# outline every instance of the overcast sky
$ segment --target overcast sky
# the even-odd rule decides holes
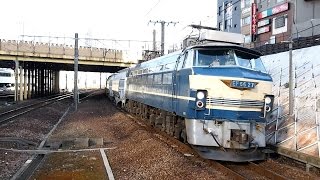
[[[75,32],[78,32],[81,37],[86,36],[90,36],[94,38],[134,39],[145,40],[152,40],[152,29],[154,28],[159,31],[157,40],[160,40],[160,24],[148,24],[149,20],[179,21],[180,23],[175,26],[170,25],[166,29],[166,40],[170,42],[187,24],[195,23],[199,24],[200,20],[204,25],[216,26],[216,0],[154,0],[92,0],[88,1],[70,0],[9,0],[1,2],[1,8],[0,15],[1,19],[0,32],[0,38],[11,39],[16,39],[19,35],[24,34],[28,35],[61,36],[73,37]]]

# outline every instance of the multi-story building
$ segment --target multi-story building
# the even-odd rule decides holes
[[[245,35],[245,43],[250,43],[252,38],[251,35],[251,29],[252,15],[251,17],[252,11],[252,2],[253,4],[254,0],[241,0],[241,16],[240,14],[241,20],[241,24],[240,22],[241,30],[241,34]]]
[[[252,41],[256,42],[258,46],[263,44],[274,43],[288,40],[290,37],[292,32],[291,29],[293,22],[293,15],[294,9],[291,3],[287,2],[287,0],[257,0],[252,5],[257,7],[258,11],[254,12],[252,10],[252,16],[255,17],[256,21],[252,21]]]
[[[305,36],[310,36],[316,34],[320,34],[320,1],[314,0],[240,0],[240,5],[238,0],[230,1],[222,0],[218,0],[218,28],[223,31],[227,31],[245,34],[245,42],[247,43],[254,42],[255,47],[265,44],[276,43],[294,38]],[[227,11],[230,6],[230,2],[232,7],[240,7],[240,10],[231,12],[231,19],[230,16],[230,10]],[[229,27],[230,21],[234,24],[240,24],[239,28]],[[229,3],[229,7],[225,5]]]
[[[314,0],[256,0],[256,4],[258,8],[258,11],[256,15],[257,20],[256,27],[257,25],[256,41],[255,39],[256,45],[259,45],[269,43],[277,43],[288,40],[304,36],[310,36],[320,33],[320,20],[317,18],[320,18],[320,1]]]
[[[237,33],[241,33],[240,20],[241,9],[240,6],[240,1],[238,0],[232,0],[234,1],[228,0],[218,0],[217,19],[218,20],[217,24],[218,28],[222,31]]]

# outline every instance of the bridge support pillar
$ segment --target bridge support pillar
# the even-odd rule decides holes
[[[25,65],[24,70],[24,83],[23,84],[24,86],[23,91],[24,89],[23,94],[23,99],[26,100],[27,98],[28,86],[27,86],[29,82],[27,80],[27,68]]]
[[[19,69],[20,69],[19,86],[19,101],[23,101],[23,70],[21,65]]]
[[[50,73],[52,73],[50,69],[48,69],[48,94],[51,94],[52,93],[51,89],[52,87],[52,74]]]
[[[18,94],[19,90],[18,88],[19,86],[19,61],[17,60],[15,60],[15,72],[14,70],[15,76],[14,74],[15,78],[15,92],[14,101],[17,101],[15,102],[19,101],[19,94],[18,96],[19,92]]]
[[[28,91],[27,98],[30,99],[31,99],[32,88],[31,69],[32,68],[31,63],[28,63]]]
[[[31,98],[34,98],[35,96],[35,86],[36,88],[35,79],[35,65],[36,64],[32,63],[31,76],[32,81],[31,85],[32,83],[31,90],[32,88],[31,93]]]
[[[34,93],[35,97],[38,97],[39,93],[39,72],[38,65],[35,65],[35,92]]]
[[[46,69],[46,85],[45,83],[46,86],[45,91],[46,89],[46,93],[45,93],[47,97],[50,93],[50,70],[48,69]]]
[[[43,67],[40,67],[40,95],[41,97],[44,96],[44,83],[45,79],[44,76],[45,78],[44,72],[45,74],[45,69],[44,71]]]
[[[39,74],[38,77],[38,97],[42,96],[42,82],[43,78],[42,80],[43,76],[42,78],[43,74],[41,67],[40,65],[38,71],[39,71],[38,74]]]
[[[45,79],[46,77],[45,90],[45,95],[48,96],[50,92],[50,73],[49,69],[44,70],[46,71],[46,75]]]
[[[42,82],[43,80],[42,85],[42,96],[45,96],[46,95],[46,91],[47,77],[46,79],[47,75],[47,71],[48,70],[44,69],[44,66],[42,70],[43,72],[43,77]]]
[[[49,78],[49,88],[48,91],[49,89],[49,94],[52,94],[52,70],[48,70]]]
[[[59,83],[60,76],[59,75],[59,71],[55,71],[55,75],[54,76],[55,78],[54,81],[55,79],[54,84],[55,93],[59,93],[60,92]]]

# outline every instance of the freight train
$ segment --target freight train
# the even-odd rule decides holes
[[[191,46],[179,51],[138,64],[134,67],[122,70],[110,76],[107,81],[108,94],[118,105],[146,120],[153,126],[162,130],[182,141],[189,144],[204,158],[218,160],[239,162],[246,161],[263,160],[265,156],[264,150],[266,146],[265,134],[266,118],[273,108],[272,78],[266,71],[260,58],[261,54],[253,50],[245,48],[239,45],[241,39],[226,33],[213,31],[202,37],[208,41],[209,37],[213,37],[214,41]]]

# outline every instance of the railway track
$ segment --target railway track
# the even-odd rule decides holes
[[[208,164],[212,168],[221,172],[227,176],[237,180],[252,179],[266,179],[281,180],[292,179],[289,177],[285,177],[275,172],[268,170],[268,167],[263,166],[258,163],[260,162],[245,162],[241,163],[227,162],[223,162],[206,159],[204,159],[197,155],[196,151],[186,144],[176,139],[164,132],[151,126],[147,122],[136,116],[120,108],[117,108],[124,113],[134,121],[141,126],[145,128],[154,135],[154,136],[170,146],[177,151],[184,155],[188,152],[192,152],[192,157],[195,161],[199,161],[199,160],[203,161]]]
[[[238,179],[264,179],[281,180],[285,180],[290,179],[267,169],[266,167],[262,166],[257,163],[253,162],[236,163],[224,162],[219,162],[224,168],[229,169],[226,171],[232,172],[237,178]]]
[[[30,162],[25,164],[26,165],[21,168],[20,168],[12,178],[13,179],[21,180],[25,179],[29,179],[34,172],[38,167],[42,161],[45,157],[45,154],[38,153],[40,154],[35,154],[27,161],[31,161]],[[73,97],[73,94],[68,94],[63,95],[55,97],[54,97],[43,102],[35,103],[35,106],[29,107],[34,109],[32,109],[32,110],[45,106],[54,102],[62,100],[71,97]],[[40,144],[37,149],[39,150],[43,149],[44,145],[53,132],[61,122],[68,113],[71,106],[69,106],[69,107],[62,116],[59,120],[45,137]],[[88,92],[80,92],[79,95],[80,97],[79,102],[80,102],[89,97],[95,94],[96,91],[90,91]],[[21,115],[24,114],[23,112]],[[25,112],[26,113],[30,111]]]
[[[53,97],[49,99],[31,104],[13,109],[0,113],[0,125],[2,125],[6,123],[15,119],[15,118],[20,116],[29,112],[45,106],[50,104],[64,99],[69,98],[73,96],[73,94],[69,93],[70,94],[65,94]]]
[[[14,98],[14,95],[12,94],[0,94],[0,98],[2,99],[3,98]]]

